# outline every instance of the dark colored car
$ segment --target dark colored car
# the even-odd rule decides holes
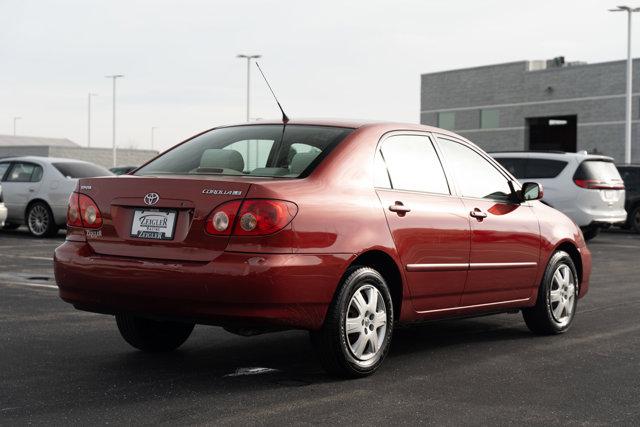
[[[535,333],[556,334],[566,331],[574,319],[578,299],[587,293],[592,259],[578,227],[563,214],[539,202],[543,191],[537,183],[519,183],[505,169],[475,145],[454,133],[431,127],[407,124],[324,121],[296,121],[285,124],[272,122],[216,128],[196,136],[157,157],[127,177],[82,179],[70,201],[67,239],[55,252],[55,274],[62,299],[83,310],[114,315],[123,338],[134,347],[147,351],[171,351],[185,342],[196,323],[224,326],[228,331],[244,335],[292,328],[308,330],[327,371],[346,376],[363,376],[377,370],[387,353],[395,325],[427,320],[521,310],[528,327]]]
[[[139,166],[116,166],[118,167],[113,167],[109,169],[109,171],[116,175],[122,175],[127,174],[135,170]]]
[[[626,195],[625,208],[627,212],[627,220],[625,226],[637,233],[640,233],[640,165],[636,164],[632,164],[630,165],[618,165],[617,168],[624,182],[626,190]]]

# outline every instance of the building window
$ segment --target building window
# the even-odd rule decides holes
[[[440,112],[442,113],[438,113],[438,127],[444,129],[450,130],[454,130],[455,128],[455,113],[453,112]]]
[[[499,114],[498,110],[480,110],[480,129],[499,128]]]

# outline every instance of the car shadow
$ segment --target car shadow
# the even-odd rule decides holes
[[[174,392],[178,389],[208,393],[219,386],[227,392],[241,392],[250,389],[265,389],[300,386],[341,381],[341,379],[326,374],[322,369],[306,332],[292,331],[245,338],[228,335],[222,340],[203,341],[202,333],[198,338],[199,346],[186,344],[183,348],[173,353],[161,354],[148,354],[132,350],[112,355],[107,361],[94,368],[101,372],[115,372],[131,381],[136,379],[165,378],[171,381]],[[392,368],[397,365],[402,366],[403,360],[415,354],[424,353],[426,357],[445,357],[451,347],[466,347],[475,343],[492,343],[533,338],[522,322],[498,322],[478,318],[452,321],[441,321],[395,329],[391,351],[383,367],[376,375],[385,375],[385,368]],[[256,367],[254,375],[244,372]],[[179,385],[176,376],[180,378]]]
[[[29,239],[32,240],[36,239],[45,241],[64,240],[66,233],[66,229],[61,229],[53,236],[40,239],[30,234],[26,226],[22,226],[12,230],[4,229],[0,228],[0,236],[9,236],[13,238]]]

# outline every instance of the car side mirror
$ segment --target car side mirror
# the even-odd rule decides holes
[[[543,187],[539,183],[531,182],[527,182],[522,185],[521,192],[521,198],[523,201],[538,200],[543,199]]]

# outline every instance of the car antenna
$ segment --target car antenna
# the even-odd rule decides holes
[[[256,60],[256,65],[265,81],[273,96],[282,114],[282,120],[285,125],[289,120],[288,116],[287,116],[277,98],[266,77],[262,70],[257,61]]]

